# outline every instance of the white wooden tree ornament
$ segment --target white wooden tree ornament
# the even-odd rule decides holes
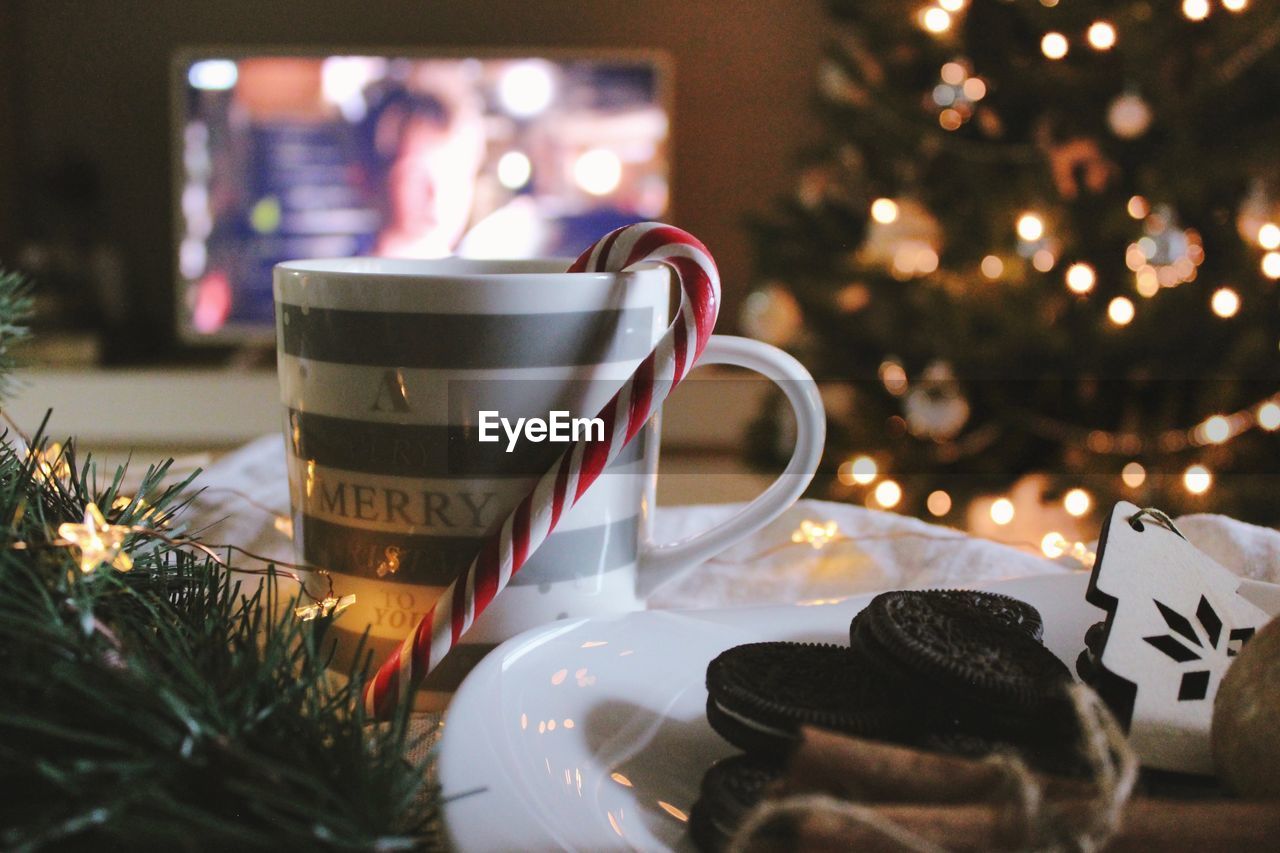
[[[1223,675],[1240,648],[1272,615],[1240,594],[1243,580],[1191,545],[1165,514],[1122,501],[1115,506],[1102,532],[1086,599],[1107,612],[1102,650],[1098,656],[1103,670],[1095,686],[1128,727],[1131,742],[1146,766],[1189,773],[1212,773],[1209,733],[1214,699]]]

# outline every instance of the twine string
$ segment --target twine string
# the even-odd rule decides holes
[[[1168,530],[1186,541],[1186,537],[1167,513],[1155,507],[1142,508],[1127,519],[1130,526],[1136,531],[1142,532],[1142,521],[1144,517],[1149,518],[1155,524]]]
[[[902,849],[911,853],[946,853],[946,849],[913,832],[884,816],[872,807],[822,794],[803,794],[776,800],[767,800],[750,812],[726,848],[731,853],[746,853],[757,848],[757,843],[763,843],[766,850],[770,837],[779,835],[779,828],[798,819],[816,818],[850,826],[869,828],[895,843]],[[779,849],[794,849],[795,839],[780,839]]]
[[[1092,852],[1102,849],[1119,830],[1125,806],[1132,795],[1138,772],[1138,759],[1114,716],[1093,690],[1083,685],[1074,685],[1067,691],[1080,729],[1079,751],[1089,767],[1093,781],[1093,794],[1087,801],[1083,817],[1078,812],[1066,813],[1045,796],[1044,786],[1019,756],[1003,752],[987,760],[1005,773],[1007,783],[995,798],[999,806],[998,821],[1019,850]],[[778,837],[779,824],[814,818],[871,830],[913,853],[938,853],[946,849],[893,821],[871,806],[824,795],[804,794],[763,802],[750,812],[727,846],[734,853],[745,853]]]

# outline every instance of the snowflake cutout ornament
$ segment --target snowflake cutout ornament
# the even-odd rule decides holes
[[[1212,773],[1209,736],[1214,701],[1220,681],[1242,645],[1271,615],[1241,593],[1244,581],[1190,544],[1165,514],[1123,502],[1117,504],[1103,529],[1086,599],[1107,612],[1101,649],[1097,655],[1101,670],[1094,686],[1129,730],[1129,740],[1147,767],[1194,773]]]
[[[1233,658],[1238,652],[1240,645],[1255,633],[1255,628],[1251,627],[1223,631],[1223,622],[1208,599],[1202,595],[1194,615],[1199,631],[1188,618],[1156,599],[1153,602],[1170,630],[1169,633],[1145,637],[1144,641],[1156,648],[1182,668],[1177,698],[1181,702],[1207,699],[1208,688],[1213,671],[1207,662],[1212,658]]]

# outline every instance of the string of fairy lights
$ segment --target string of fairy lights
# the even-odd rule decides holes
[[[917,13],[916,20],[923,29],[934,34],[942,34],[950,31],[955,22],[955,16],[968,5],[968,0],[936,0],[936,5],[922,7]],[[1117,44],[1118,35],[1115,27],[1110,21],[1101,20],[1091,23],[1085,32],[1085,40],[1092,49],[1102,51],[1110,50]],[[1043,55],[1053,61],[1067,57],[1072,43],[1067,35],[1058,31],[1050,31],[1043,34],[1040,44]],[[1213,11],[1213,4],[1208,0],[1182,0],[1181,13],[1188,21],[1199,22],[1206,20]],[[1227,12],[1239,14],[1247,10],[1250,0],[1220,0],[1222,8]],[[1041,7],[1052,8],[1058,6],[1061,0],[1039,0]]]
[[[1236,411],[1213,413],[1193,425],[1150,432],[1094,430],[1026,412],[1026,428],[1046,437],[1083,446],[1095,454],[1117,458],[1120,480],[1127,489],[1141,489],[1149,477],[1138,457],[1152,452],[1173,453],[1193,448],[1223,445],[1252,430],[1280,431],[1280,393],[1274,393]],[[1126,246],[1124,259],[1136,297],[1114,295],[1105,306],[1105,322],[1120,330],[1130,325],[1141,311],[1142,301],[1154,299],[1163,291],[1197,281],[1206,250],[1197,230],[1180,226],[1174,209],[1135,194],[1124,205],[1138,235]],[[1097,268],[1086,259],[1062,258],[1050,212],[1031,208],[1017,212],[1010,223],[1018,257],[1039,273],[1048,274],[1062,266],[1062,285],[1079,300],[1092,298],[1098,282]],[[943,64],[931,95],[939,125],[948,135],[984,115],[979,105],[988,94],[990,82],[977,75],[965,59],[956,58]],[[904,500],[903,486],[884,472],[873,456],[859,452],[837,466],[837,480],[844,486],[864,489],[869,506],[895,509]],[[1049,160],[1058,182],[1081,180],[1094,189],[1106,184],[1112,169],[1093,140],[1076,139],[1063,144]],[[1112,20],[1098,19],[1075,33],[1052,29],[1040,34],[1039,50],[1048,62],[1062,61],[1074,49],[1110,52],[1124,36]],[[1280,223],[1245,204],[1236,223],[1243,239],[1256,249],[1260,273],[1271,281],[1280,280]],[[886,257],[891,272],[900,280],[940,273],[938,250],[928,239],[901,239]],[[1107,117],[1112,131],[1123,140],[1142,136],[1152,119],[1151,109],[1138,93],[1126,92],[1111,102]],[[936,0],[914,12],[916,24],[937,38],[948,38],[968,0]],[[926,219],[912,199],[881,197],[870,202],[869,215],[874,226],[893,227],[901,218]],[[1222,284],[1207,295],[1206,310],[1221,321],[1233,318],[1246,306],[1238,289]],[[1092,556],[1086,547],[1051,530],[1040,544],[1046,557],[1068,556],[1086,563]],[[892,396],[906,396],[910,385],[905,367],[891,356],[879,366],[879,380]],[[1181,485],[1191,496],[1207,494],[1215,479],[1206,464],[1196,461],[1181,472]],[[1093,508],[1093,495],[1078,486],[1062,495],[1062,507],[1071,517],[1082,518]],[[1013,259],[993,253],[982,257],[977,270],[990,282],[1006,277]],[[1180,14],[1191,23],[1206,21],[1216,8],[1209,0],[1182,0]],[[989,506],[990,520],[1000,527],[1012,523],[1017,510],[1010,497],[997,497]],[[953,509],[953,497],[941,488],[928,494],[925,508],[936,517],[947,516]],[[1250,0],[1218,0],[1225,13],[1240,14],[1248,10]],[[817,526],[795,541],[831,538]],[[1037,0],[1045,8],[1057,7],[1059,0]]]
[[[87,502],[82,522],[63,522],[57,528],[58,537],[47,542],[50,547],[70,549],[83,575],[92,575],[104,566],[121,573],[133,571],[134,565],[132,556],[126,546],[131,538],[153,539],[175,547],[195,548],[224,569],[235,573],[259,576],[278,575],[297,582],[302,595],[313,600],[294,608],[295,616],[303,622],[335,616],[356,603],[355,594],[337,595],[328,572],[318,572],[329,585],[324,596],[312,595],[300,576],[286,568],[288,564],[257,555],[236,546],[221,546],[271,566],[264,569],[250,569],[234,566],[214,548],[189,537],[173,536],[163,530],[166,525],[164,517],[141,497],[118,495],[110,505],[114,516],[130,510],[140,520],[150,525],[110,523],[95,502]],[[27,454],[35,478],[47,487],[65,484],[72,474],[69,455],[60,443],[54,442],[45,446],[29,447]],[[292,533],[286,516],[276,516],[274,527],[287,535]],[[28,550],[28,543],[18,541],[9,546],[16,550]]]
[[[879,540],[923,539],[937,541],[955,542],[969,539],[964,533],[941,534],[917,530],[899,530],[890,532],[846,534],[835,519],[821,521],[802,519],[786,541],[774,545],[748,558],[753,562],[785,551],[795,546],[805,546],[819,553],[841,543],[862,543]],[[1087,569],[1092,567],[1096,561],[1096,550],[1087,542],[1070,540],[1060,532],[1050,531],[1037,543],[1003,541],[999,543],[1014,547],[1036,550],[1048,558]],[[1088,501],[1088,496],[1081,491],[1074,499]],[[713,558],[712,562],[725,562],[724,558]]]

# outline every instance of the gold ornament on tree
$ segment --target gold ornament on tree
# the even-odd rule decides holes
[[[935,361],[926,367],[919,382],[913,385],[904,398],[904,411],[907,427],[914,436],[941,442],[948,441],[956,436],[967,422],[970,414],[969,403],[962,394],[950,364],[943,361]]]
[[[1138,93],[1128,92],[1116,97],[1109,106],[1107,117],[1109,127],[1118,138],[1125,140],[1137,139],[1146,133],[1153,119],[1153,113],[1147,102]]]
[[[941,228],[937,221],[922,204],[912,199],[901,198],[896,200],[877,199],[872,204],[866,238],[857,253],[856,262],[861,265],[886,267],[896,278],[904,280],[933,273],[938,267],[941,242]],[[881,202],[891,202],[891,207]]]
[[[775,346],[785,346],[794,340],[803,326],[803,315],[797,300],[786,287],[778,283],[771,283],[749,295],[744,304],[740,319],[743,330],[752,337]]]

